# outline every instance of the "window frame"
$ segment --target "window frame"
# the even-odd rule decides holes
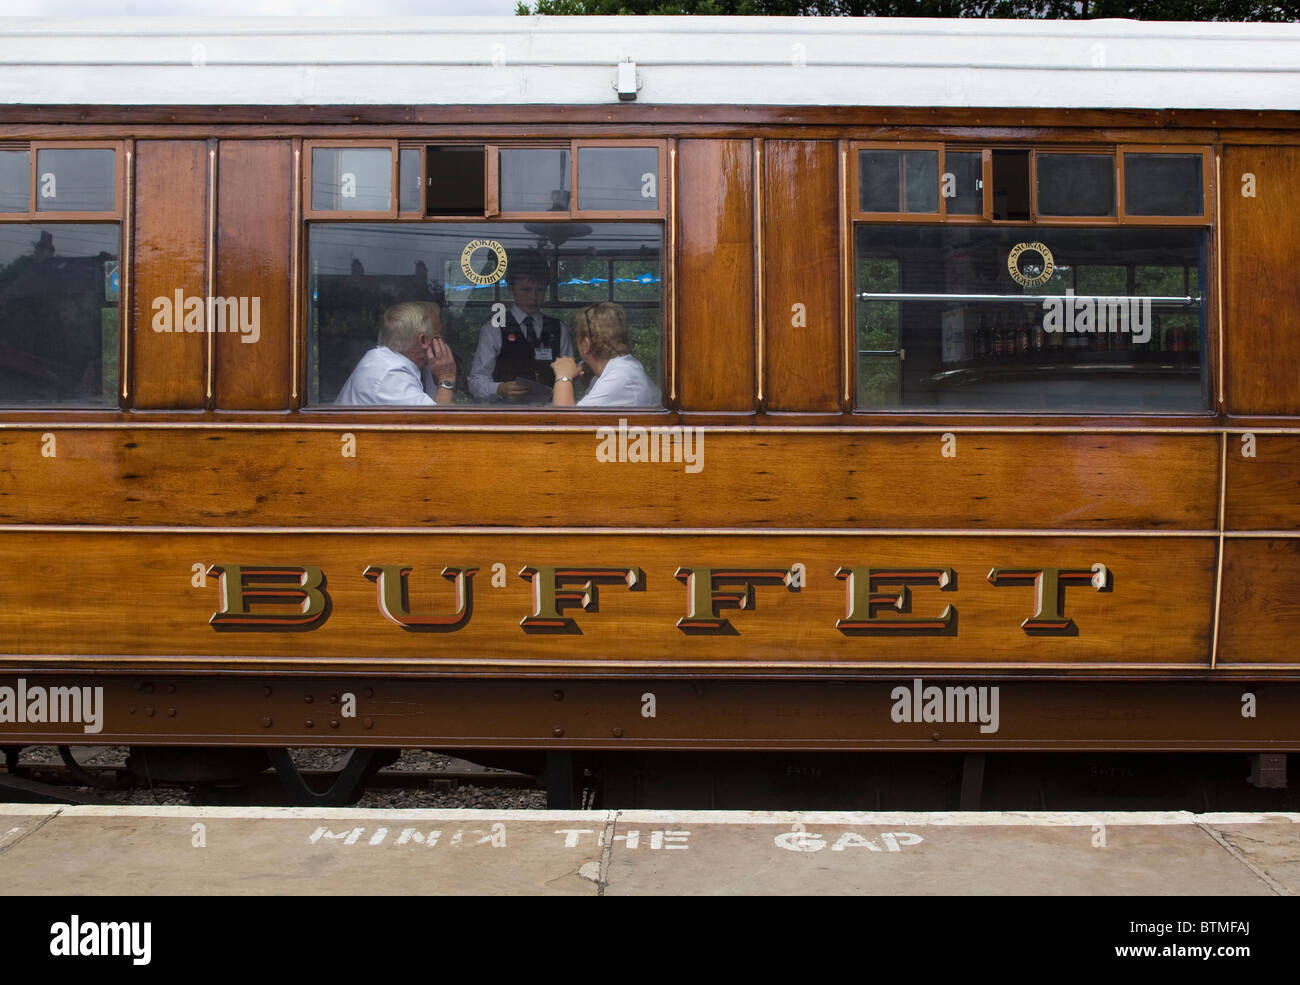
[[[370,139],[309,139],[302,142],[306,165],[303,169],[303,220],[364,220],[397,219],[400,205],[399,168],[400,162],[399,143],[397,139]],[[390,205],[388,210],[318,210],[313,207],[314,150],[337,148],[358,150],[385,149],[390,152]],[[423,204],[423,187],[420,200]]]
[[[1212,148],[1199,145],[1140,144],[1121,144],[1116,147],[1118,170],[1118,211],[1123,223],[1150,226],[1174,225],[1183,226],[1213,226],[1214,218],[1212,214],[1213,195],[1213,169]],[[1126,179],[1125,155],[1130,154],[1158,154],[1191,156],[1199,153],[1202,159],[1202,187],[1201,192],[1202,210],[1201,215],[1167,216],[1133,215],[1128,213],[1125,189]]]
[[[0,150],[27,150],[29,155],[28,212],[0,212],[0,222],[123,222],[124,203],[126,195],[125,154],[125,140],[45,140],[0,141]],[[114,151],[114,172],[113,183],[114,205],[113,210],[99,211],[37,211],[39,151],[44,150],[74,150],[78,149],[106,149]]]

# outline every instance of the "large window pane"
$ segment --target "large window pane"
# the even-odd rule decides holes
[[[1125,210],[1127,214],[1137,216],[1200,216],[1204,214],[1203,195],[1202,154],[1172,154],[1126,153],[1124,157],[1125,175]]]
[[[377,345],[380,321],[386,309],[406,300],[438,305],[443,335],[458,364],[454,403],[467,406],[512,406],[497,397],[497,386],[535,368],[538,390],[520,403],[549,404],[549,364],[571,346],[575,315],[593,303],[612,300],[625,310],[628,327],[627,347],[653,385],[660,384],[662,341],[662,232],[660,224],[611,222],[461,223],[414,224],[388,223],[313,223],[309,228],[310,297],[309,334],[311,372],[309,396],[313,405],[334,404],[346,380],[367,352]],[[527,302],[514,291],[527,291],[529,270],[543,270],[546,281],[534,298],[540,323],[533,329],[553,333],[537,345],[550,349],[550,358],[538,358],[534,347],[522,368],[514,366],[523,334],[514,305]],[[497,348],[482,374],[475,369],[482,345]],[[504,277],[492,280],[499,271],[498,247],[507,257]],[[469,275],[462,265],[468,255]]]
[[[937,213],[939,193],[938,156],[937,151],[913,151],[905,151],[903,156],[905,177],[904,190],[904,211],[911,213]]]
[[[386,148],[317,148],[312,149],[312,209],[318,211],[365,212],[388,212],[392,206],[392,152]]]
[[[23,404],[117,406],[119,338],[119,224],[52,224],[0,223],[0,405]]]
[[[1042,216],[1115,216],[1115,158],[1108,154],[1070,154],[1038,153],[1037,160],[1038,212]]]
[[[110,149],[41,149],[37,155],[37,210],[56,212],[112,212],[115,207],[115,152]]]
[[[1044,412],[1193,412],[1208,407],[1204,346],[1208,300],[1198,296],[1197,284],[1205,283],[1206,232],[1195,229],[1040,227],[1031,228],[933,227],[859,224],[856,228],[859,410],[935,409]],[[897,380],[886,369],[891,349],[897,349]]]
[[[901,212],[901,152],[892,150],[861,150],[859,154],[859,207],[862,212],[893,213]]]
[[[658,149],[653,147],[640,148],[584,147],[578,150],[578,208],[591,211],[628,211],[657,210],[659,203]]]
[[[571,198],[570,153],[569,149],[502,149],[499,157],[500,207],[503,212],[534,212],[569,211]]]
[[[27,212],[29,208],[30,188],[30,151],[0,151],[0,212]]]

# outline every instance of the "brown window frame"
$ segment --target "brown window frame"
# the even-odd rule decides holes
[[[1117,210],[1125,224],[1146,225],[1212,226],[1213,222],[1212,210],[1213,196],[1213,161],[1212,148],[1196,145],[1142,144],[1121,144],[1116,149],[1118,169]],[[1200,215],[1166,216],[1132,215],[1128,213],[1125,191],[1126,174],[1125,158],[1126,154],[1160,154],[1190,156],[1200,154],[1202,161],[1202,211]]]
[[[310,139],[304,141],[303,196],[303,218],[323,220],[352,219],[362,220],[397,219],[400,199],[399,176],[399,141],[395,139]],[[388,150],[390,154],[390,207],[386,210],[318,210],[313,208],[314,149],[339,148],[361,150]]]
[[[27,150],[29,154],[28,210],[24,212],[0,212],[0,222],[54,222],[123,221],[126,182],[124,161],[126,141],[82,140],[61,141],[56,140],[0,141],[0,150]],[[76,149],[106,149],[114,151],[114,175],[113,182],[114,206],[112,210],[100,211],[37,211],[39,150],[72,150]]]

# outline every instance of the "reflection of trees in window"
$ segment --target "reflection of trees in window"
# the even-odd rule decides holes
[[[117,383],[118,313],[116,297],[109,301],[105,265],[114,259],[118,227],[62,225],[47,230],[21,224],[9,227],[0,234],[0,401],[8,403],[114,403]],[[67,255],[60,252],[63,248],[88,255]]]
[[[899,383],[900,367],[898,358],[901,308],[898,302],[859,299],[857,306],[859,363],[858,370],[858,405],[866,408],[896,404],[899,400]],[[894,256],[883,257],[859,256],[857,271],[857,289],[859,293],[891,293],[900,290],[900,260]]]

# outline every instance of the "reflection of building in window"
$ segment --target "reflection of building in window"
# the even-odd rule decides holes
[[[118,225],[60,225],[48,230],[19,224],[0,228],[0,403],[116,404],[118,341],[118,303],[115,277]],[[61,254],[63,248],[77,255]]]

